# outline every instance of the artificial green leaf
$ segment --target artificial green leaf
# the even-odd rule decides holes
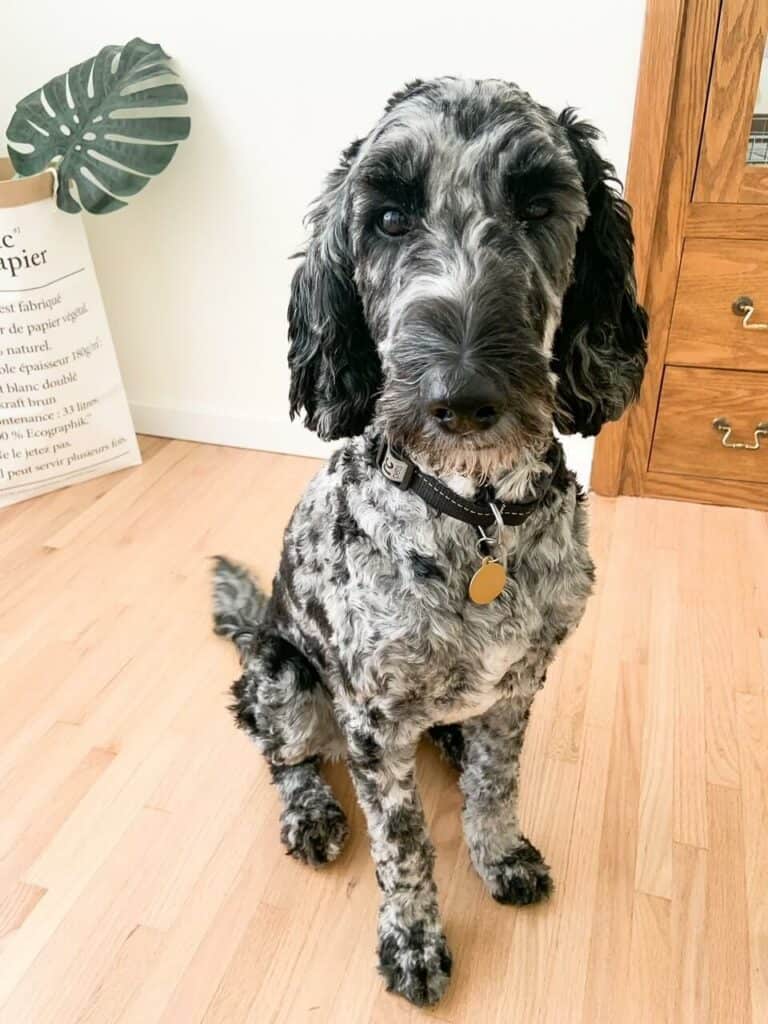
[[[135,38],[124,46],[106,46],[94,57],[76,66],[19,102],[7,130],[8,153],[17,173],[25,177],[55,166],[58,176],[57,205],[67,212],[78,213],[81,207],[93,213],[107,213],[126,205],[123,200],[137,193],[172,160],[178,143],[189,136],[190,119],[173,111],[187,102],[187,94],[162,47]]]

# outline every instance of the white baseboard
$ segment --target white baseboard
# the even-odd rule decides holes
[[[136,431],[140,433],[193,441],[327,459],[334,446],[320,440],[298,422],[291,422],[287,419],[274,419],[245,416],[235,416],[217,411],[177,406],[158,406],[129,402]]]
[[[334,446],[321,441],[298,422],[291,423],[287,418],[274,419],[244,416],[235,416],[214,410],[174,406],[156,406],[130,402],[136,432],[165,437],[327,459]],[[569,436],[562,439],[568,464],[584,487],[588,488],[594,443],[592,438]]]

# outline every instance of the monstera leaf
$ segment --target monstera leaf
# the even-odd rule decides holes
[[[54,167],[58,175],[57,205],[66,212],[77,213],[82,207],[93,213],[107,213],[126,205],[123,199],[135,195],[172,160],[178,142],[189,136],[190,119],[166,108],[177,108],[187,102],[187,95],[161,46],[135,38],[124,46],[106,46],[98,55],[70,69],[18,103],[7,132],[9,155],[16,171],[24,177]]]

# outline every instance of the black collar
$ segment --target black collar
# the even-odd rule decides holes
[[[505,525],[514,526],[522,524],[541,504],[551,485],[562,469],[562,449],[554,439],[545,457],[552,471],[539,495],[529,501],[516,503],[494,501],[493,488],[488,488],[486,501],[477,502],[463,498],[434,477],[423,472],[405,455],[389,444],[386,438],[379,440],[377,464],[383,475],[402,490],[410,490],[436,511],[477,527],[493,527],[498,517],[491,506],[495,507]]]

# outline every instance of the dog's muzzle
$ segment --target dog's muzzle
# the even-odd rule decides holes
[[[500,391],[489,379],[478,374],[463,375],[459,380],[451,382],[437,369],[428,374],[423,387],[423,401],[425,412],[443,431],[460,436],[486,431],[497,423],[503,412],[503,397]]]

